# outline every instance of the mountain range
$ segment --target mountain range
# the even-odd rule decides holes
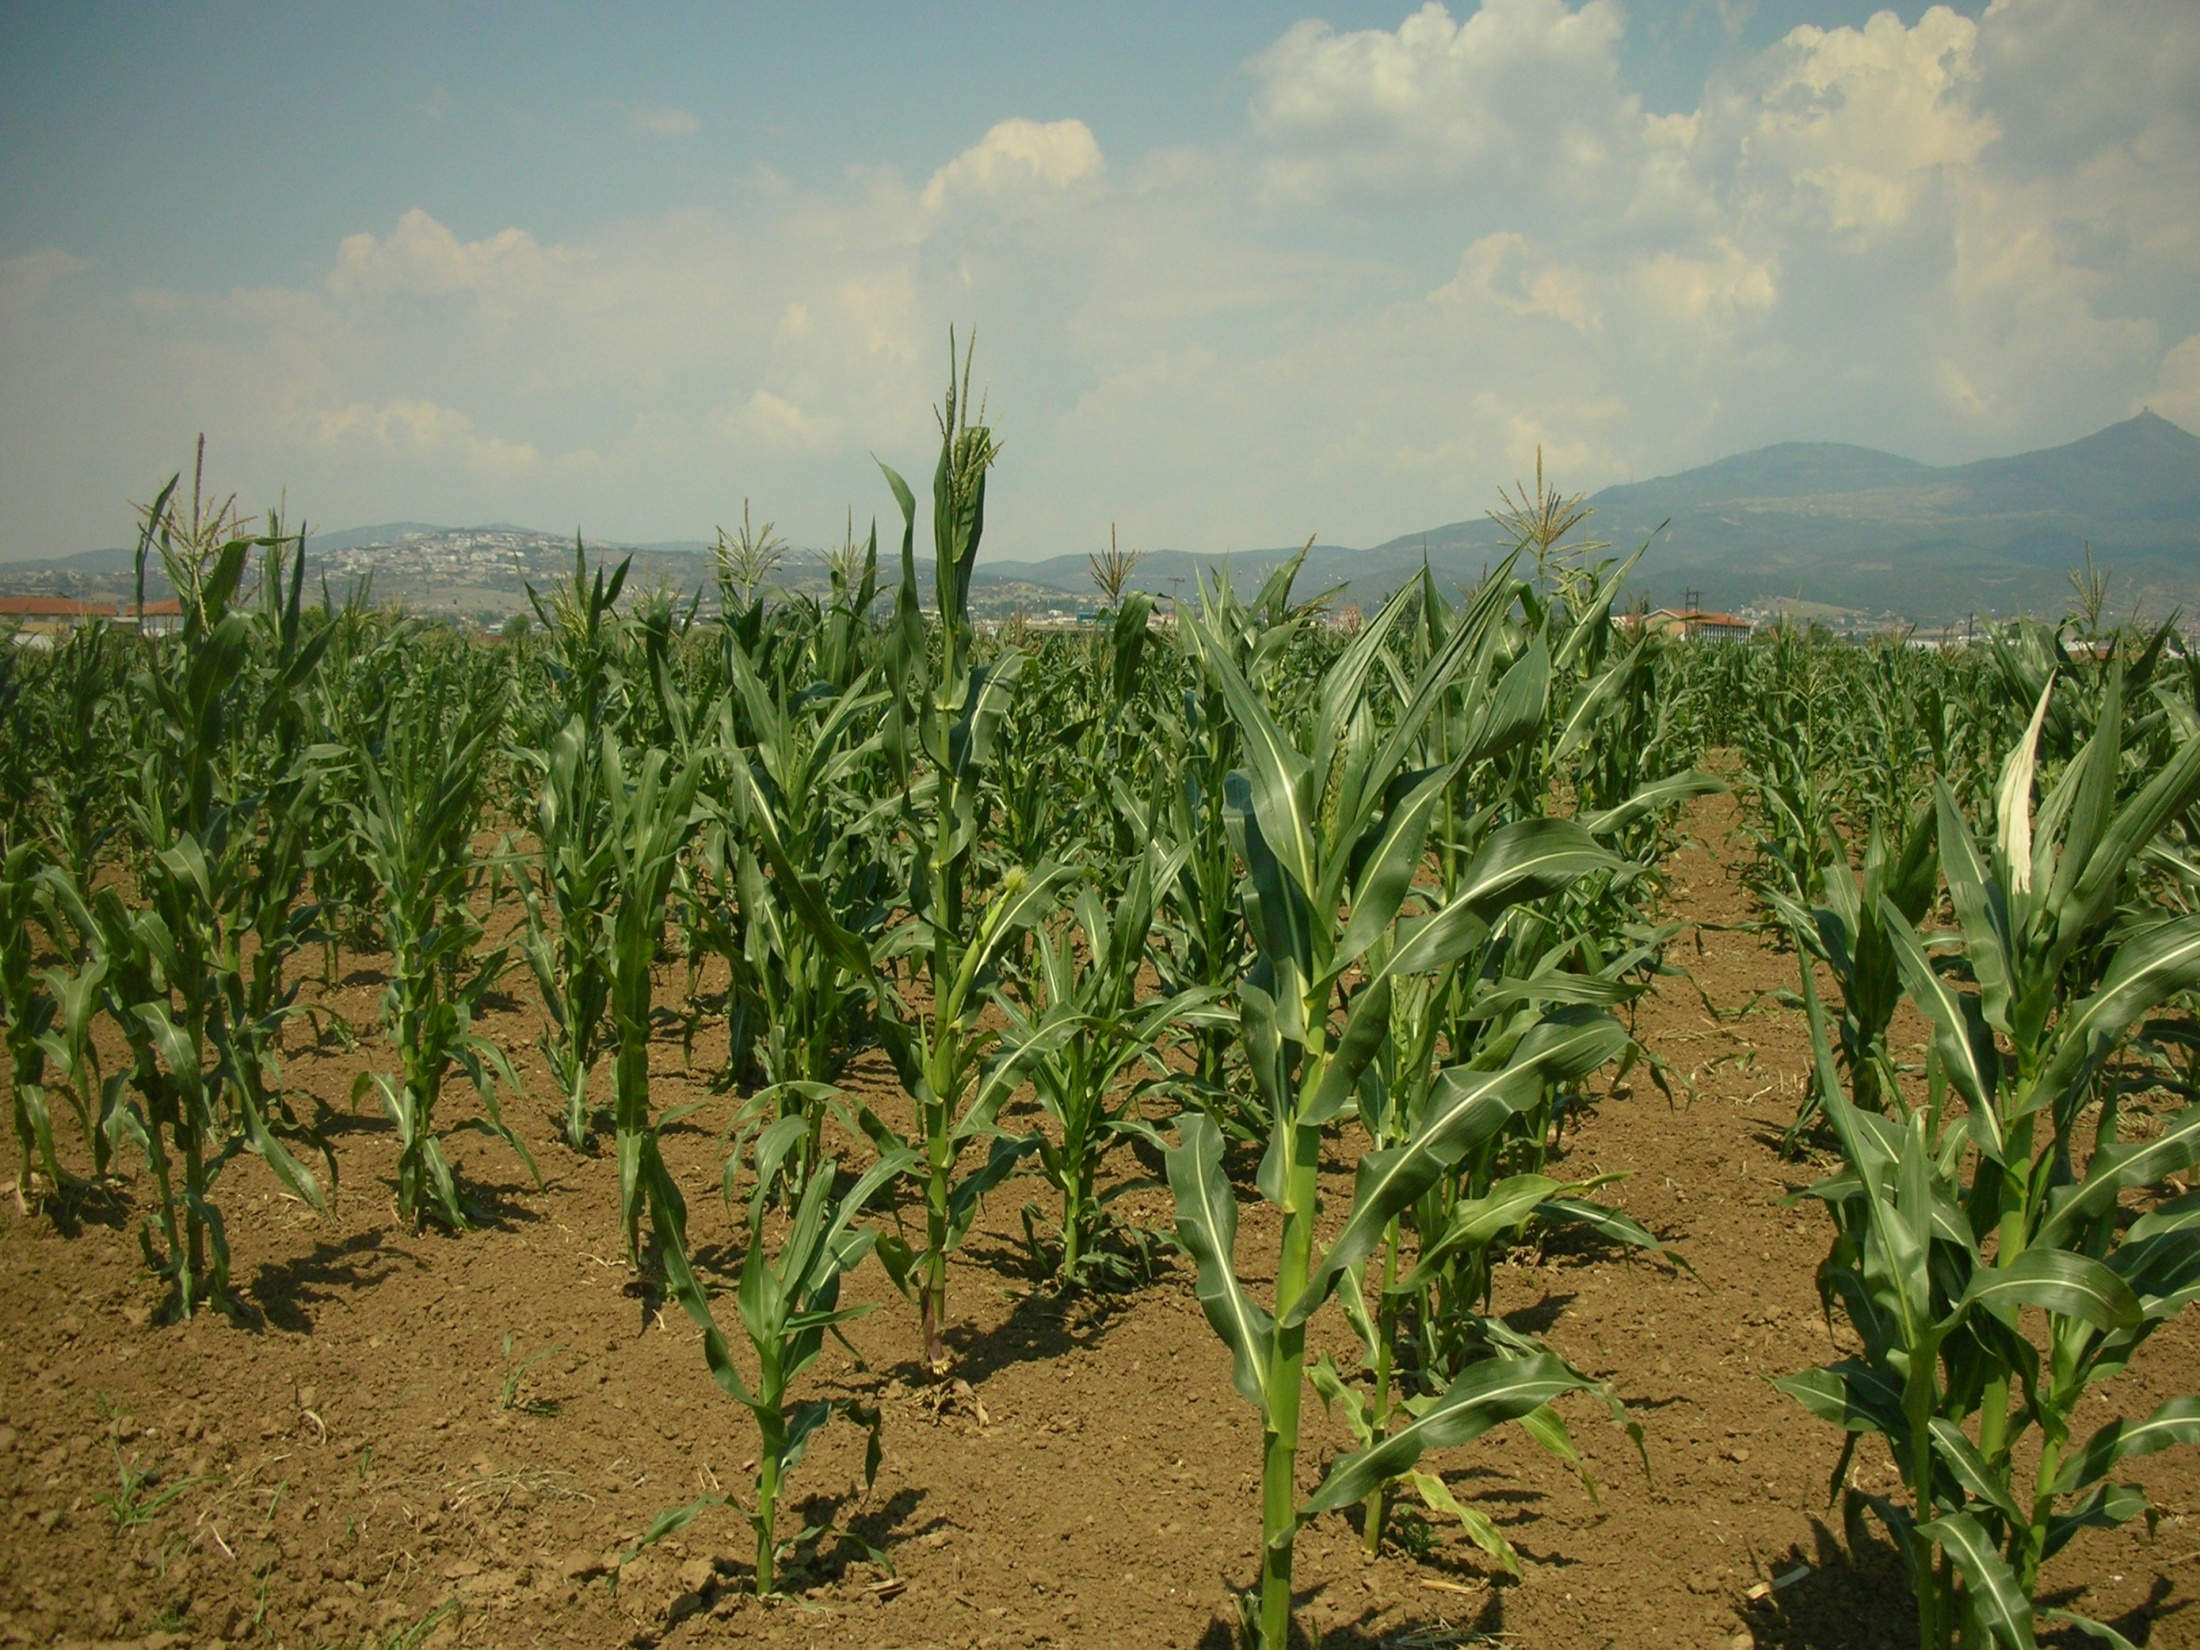
[[[1933,466],[1865,447],[1833,443],[1779,443],[1665,477],[1609,487],[1593,495],[1586,529],[1621,553],[1648,545],[1630,581],[1633,595],[1659,605],[1764,610],[1783,605],[1859,621],[1943,624],[2022,612],[2058,614],[2072,601],[2071,573],[2091,549],[2116,613],[2200,613],[2200,438],[2148,411],[2067,445],[1955,466]],[[310,563],[336,587],[371,576],[376,593],[416,608],[488,617],[524,608],[524,590],[569,566],[571,538],[501,523],[460,530],[402,521],[313,536]],[[1341,589],[1340,599],[1370,605],[1419,572],[1424,559],[1448,584],[1471,582],[1510,546],[1501,530],[1487,516],[1434,526],[1363,550],[1317,543],[1308,553],[1300,590]],[[973,601],[987,610],[1074,611],[1095,601],[1087,557],[1080,553],[1028,561],[984,559],[974,580]],[[1130,582],[1160,595],[1191,593],[1202,575],[1225,566],[1243,587],[1297,550],[1295,546],[1214,555],[1162,549],[1145,555]],[[111,549],[47,562],[0,565],[0,590],[94,592],[130,573],[131,552]],[[635,585],[709,586],[701,540],[637,546],[591,545],[599,551],[636,551]],[[822,584],[821,554],[795,551],[781,572],[790,585]]]
[[[1648,545],[1630,581],[1634,594],[1658,605],[1764,609],[1782,605],[1931,624],[2021,613],[2058,614],[2072,601],[2071,573],[2090,551],[2108,575],[2113,610],[2200,613],[2200,438],[2149,411],[2067,445],[1956,466],[1932,466],[1871,448],[1835,443],[1782,443],[1665,477],[1609,487],[1591,496],[1587,530],[1624,553]],[[1423,557],[1447,578],[1472,578],[1510,545],[1497,525],[1485,516],[1409,533],[1364,550],[1314,545],[1301,578],[1310,588],[1348,582],[1350,599],[1367,604],[1418,573]],[[1223,559],[1161,552],[1143,560],[1133,582],[1161,592]],[[1022,564],[1019,575],[1034,582],[1091,588],[1082,556]],[[1241,583],[1291,552],[1276,548],[1228,558]]]

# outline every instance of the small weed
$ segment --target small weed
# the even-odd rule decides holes
[[[456,1599],[451,1599],[438,1606],[411,1625],[394,1627],[378,1641],[378,1650],[416,1650],[439,1624],[459,1613],[460,1605]]]
[[[181,1532],[174,1532],[162,1544],[154,1559],[157,1579],[166,1580],[170,1566],[189,1548],[189,1537]]]
[[[518,1362],[513,1362],[514,1335],[508,1332],[502,1338],[502,1349],[505,1368],[499,1399],[499,1408],[506,1411],[517,1410],[525,1414],[547,1416],[556,1414],[559,1406],[556,1401],[539,1398],[526,1400],[520,1399],[520,1389],[527,1374],[536,1366],[566,1349],[558,1346],[551,1346]]]
[[[1398,1507],[1391,1512],[1384,1534],[1417,1563],[1427,1563],[1438,1548],[1438,1534],[1427,1518],[1414,1508]]]
[[[109,1509],[119,1529],[135,1528],[148,1522],[159,1510],[202,1479],[192,1475],[160,1488],[161,1472],[157,1466],[140,1471],[125,1461],[116,1438],[111,1434],[108,1441],[119,1479],[118,1489],[111,1494],[95,1495],[92,1501]]]

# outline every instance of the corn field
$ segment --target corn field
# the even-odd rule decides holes
[[[1372,1559],[1463,1543],[1494,1576],[1534,1570],[1540,1537],[1475,1487],[1478,1440],[1509,1432],[1565,1470],[1583,1503],[1662,1472],[1626,1358],[1593,1367],[1494,1299],[1511,1256],[1557,1244],[1681,1306],[1722,1243],[1715,1223],[1677,1240],[1619,1205],[1629,1162],[1583,1165],[1568,1143],[1622,1089],[1650,1128],[1696,1104],[1697,1077],[1641,1032],[1641,1005],[1689,979],[1670,868],[1703,799],[1732,794],[1751,929],[1780,955],[1753,1011],[1799,1017],[1808,1063],[1776,1147],[1823,1240],[1815,1292],[1779,1305],[1824,1319],[1829,1357],[1776,1371],[1801,1449],[1822,1426],[1841,1541],[1889,1554],[1904,1583],[1874,1606],[1893,1643],[2022,1647],[2053,1631],[2131,1643],[2045,1580],[2048,1561],[2160,1512],[2125,1464],[2200,1438],[2200,1394],[2123,1414],[2112,1386],[2200,1289],[2200,1030],[2200,666],[2173,634],[2024,622],[1962,648],[1841,644],[1791,625],[1747,643],[1684,642],[1631,619],[1639,558],[1568,552],[1555,494],[1501,512],[1519,546],[1468,590],[1425,574],[1352,623],[1289,562],[1249,591],[1218,574],[1172,605],[1131,588],[1132,558],[1102,557],[1103,622],[1070,634],[981,627],[968,608],[998,451],[963,362],[944,399],[929,501],[884,469],[885,529],[835,552],[827,595],[779,591],[770,528],[721,538],[714,615],[577,551],[524,630],[484,639],[314,590],[302,532],[172,485],[143,511],[140,567],[178,592],[181,628],[157,639],[87,627],[47,653],[0,649],[0,986],[21,1219],[93,1246],[127,1233],[171,1335],[248,1313],[229,1236],[239,1187],[269,1183],[310,1221],[364,1200],[407,1242],[498,1248],[510,1226],[478,1177],[500,1162],[531,1188],[598,1160],[615,1185],[616,1269],[661,1327],[684,1314],[740,1471],[629,1516],[604,1571],[610,1584],[660,1546],[738,1524],[746,1562],[697,1586],[791,1600],[832,1543],[894,1575],[885,1544],[815,1515],[801,1469],[821,1436],[860,1438],[867,1485],[896,1423],[818,1373],[883,1297],[913,1309],[905,1369],[939,1413],[978,1404],[973,1306],[1008,1268],[1030,1301],[1120,1303],[1184,1281],[1219,1345],[1211,1393],[1258,1424],[1241,1491],[1258,1547],[1231,1576],[1226,1640],[1270,1650],[1312,1640],[1294,1560],[1327,1529]],[[186,1512],[200,1480],[135,1478],[116,1442],[115,1529]],[[707,1076],[710,1176],[693,1172],[699,1102],[667,1103],[653,1061],[676,1056]],[[294,1062],[338,1047],[358,1065],[343,1106],[292,1081]],[[363,1116],[386,1120],[371,1184],[340,1175],[336,1139]],[[333,1011],[332,987],[369,963],[380,989],[372,1022]],[[532,1045],[483,1031],[503,1003],[534,1016]],[[505,1337],[504,1409],[521,1409],[531,1376]],[[1012,1263],[983,1223],[989,1207],[1015,1210]],[[1311,1448],[1312,1397],[1349,1446]],[[1182,1403],[1190,1369],[1154,1379],[1154,1404]]]

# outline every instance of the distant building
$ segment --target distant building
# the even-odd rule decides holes
[[[0,596],[0,627],[10,632],[19,645],[50,646],[55,637],[66,634],[85,623],[112,619],[114,610],[106,604],[89,603],[63,597],[30,595],[26,596]]]
[[[1748,619],[1729,613],[1708,611],[1690,607],[1678,610],[1661,608],[1642,616],[1627,615],[1621,622],[1631,627],[1638,624],[1654,632],[1679,635],[1690,640],[1747,641],[1755,629]]]
[[[130,602],[117,603],[110,616],[115,623],[130,624],[135,617],[135,626],[141,634],[155,636],[170,635],[181,629],[182,607],[178,599],[147,601],[141,608]]]

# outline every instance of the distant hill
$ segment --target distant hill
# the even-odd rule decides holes
[[[310,534],[306,542],[309,554],[396,544],[411,539],[423,538],[444,533],[450,529],[435,525],[415,522],[398,522],[350,528],[339,531]]]
[[[2091,543],[2097,565],[2111,572],[2114,609],[2200,615],[2200,438],[2149,411],[2065,446],[1942,468],[1861,446],[1783,442],[1674,475],[1611,487],[1593,495],[1592,533],[1623,552],[1651,544],[1632,580],[1636,593],[1668,606],[1693,591],[1706,607],[1763,607],[1796,599],[1869,617],[1934,623],[2021,612],[2059,614],[2071,598],[2068,576]],[[1469,582],[1507,548],[1487,517],[1438,525],[1362,550],[1317,545],[1309,555],[1300,590],[1347,584],[1346,598],[1368,605],[1418,573],[1423,556],[1446,582]],[[1200,570],[1228,564],[1243,587],[1291,552],[1279,548],[1219,557],[1165,551],[1146,557],[1133,581],[1143,589],[1191,591]],[[988,562],[981,571],[1087,593],[1092,585],[1083,557],[1061,557],[1030,563]]]
[[[1957,466],[1931,467],[1862,448],[1786,443],[1665,478],[1606,489],[1594,497],[1599,535],[1628,546],[1657,533],[1641,577],[1661,603],[1697,587],[1709,604],[1733,606],[1790,596],[1928,621],[2023,611],[2059,613],[2071,596],[2066,573],[2081,563],[2086,543],[2113,576],[2112,601],[2121,612],[2138,600],[2159,617],[2173,607],[2200,614],[2200,438],[2149,412],[2064,446]]]
[[[1635,594],[1669,606],[1693,591],[1707,607],[1760,609],[1795,600],[1871,619],[1901,618],[1928,624],[2023,612],[2059,614],[2071,598],[2068,576],[2091,543],[2097,564],[2111,573],[2114,610],[2200,615],[2200,438],[2149,411],[2063,446],[1956,466],[1935,467],[1874,449],[1837,443],[1783,443],[1593,495],[1592,531],[1620,553],[1650,542],[1633,580]],[[540,588],[569,569],[573,537],[500,523],[464,529],[398,521],[312,536],[308,570],[337,593],[367,579],[378,598],[484,618],[525,610],[525,584]],[[1296,587],[1302,597],[1339,587],[1341,600],[1372,606],[1428,563],[1449,588],[1471,583],[1507,549],[1491,521],[1478,517],[1404,534],[1368,549],[1315,544]],[[987,613],[1089,609],[1097,597],[1083,554],[1028,561],[982,560],[973,585],[974,604]],[[1224,568],[1248,594],[1295,546],[1212,555],[1162,549],[1145,556],[1131,583],[1161,596],[1194,594],[1202,575]],[[0,589],[115,594],[131,574],[132,551],[117,549],[0,567]],[[710,591],[709,547],[700,539],[627,547],[590,540],[591,553],[635,555],[631,586]],[[777,582],[790,589],[823,589],[822,551],[791,551]]]

